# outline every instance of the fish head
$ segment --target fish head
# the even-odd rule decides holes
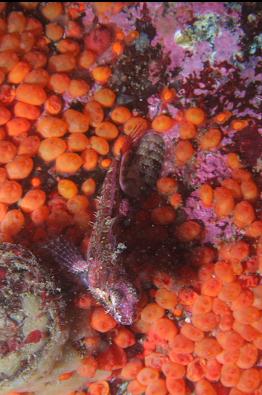
[[[134,287],[130,282],[119,282],[114,284],[110,291],[110,296],[111,304],[110,313],[114,316],[117,321],[123,325],[130,325],[134,322],[136,315],[137,310],[138,296],[137,292]]]
[[[114,317],[116,321],[123,325],[131,325],[134,321],[136,317],[137,306],[138,300],[138,294],[132,283],[126,280],[121,279],[112,281],[106,281],[98,287],[94,288],[89,288],[95,297],[104,307],[108,313]]]

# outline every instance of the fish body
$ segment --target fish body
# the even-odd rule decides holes
[[[122,217],[121,193],[130,197],[139,198],[142,194],[147,192],[153,185],[160,172],[163,155],[163,148],[162,139],[153,133],[142,137],[140,132],[133,135],[122,157],[115,158],[104,180],[95,221],[88,246],[87,254],[85,259],[81,256],[77,248],[66,242],[61,237],[48,243],[44,247],[59,265],[67,269],[69,273],[75,274],[75,279],[90,291],[93,295],[118,322],[124,325],[131,325],[135,318],[138,299],[138,292],[128,277],[121,258],[121,254],[125,246],[117,241],[116,228]]]
[[[134,151],[129,151],[122,157],[119,180],[121,189],[129,198],[139,199],[147,194],[155,186],[156,182],[159,177],[164,157],[164,142],[159,133],[150,132],[144,135],[141,139],[140,143]]]

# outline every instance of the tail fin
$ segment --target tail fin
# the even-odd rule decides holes
[[[59,236],[56,238],[51,240],[40,246],[40,252],[46,253],[46,255],[52,259],[58,264],[60,268],[65,269],[70,273],[77,274],[87,270],[87,262],[83,258],[76,247],[70,242],[63,237]]]

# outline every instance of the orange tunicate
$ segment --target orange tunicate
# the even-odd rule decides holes
[[[39,148],[39,154],[42,159],[47,162],[53,161],[65,152],[67,146],[66,145],[65,141],[60,138],[56,137],[50,137],[41,141]]]
[[[137,376],[137,380],[143,385],[148,386],[150,383],[151,382],[159,378],[159,371],[156,369],[148,367],[143,367],[139,372]]]
[[[0,125],[4,125],[5,124],[9,121],[11,117],[11,113],[7,108],[0,104]]]
[[[95,149],[91,148],[87,148],[81,155],[84,162],[83,167],[85,170],[89,171],[93,170],[97,167],[98,161],[98,154]]]
[[[104,117],[104,112],[102,107],[101,104],[95,101],[89,101],[85,106],[84,110],[89,116],[90,120],[90,124],[91,126],[96,127],[103,121]]]
[[[8,121],[6,125],[8,135],[11,137],[16,137],[27,133],[29,130],[31,126],[31,124],[28,119],[19,117],[15,117]]]
[[[177,296],[175,292],[170,291],[163,288],[161,288],[156,291],[155,298],[156,303],[162,307],[170,310],[174,309],[177,303]]]
[[[78,365],[77,372],[80,377],[91,378],[95,376],[96,371],[98,364],[97,360],[92,356],[90,355],[81,360],[81,363],[79,367]]]
[[[226,188],[223,187],[219,187],[215,189],[214,194],[214,208],[215,212],[218,217],[223,217],[228,215],[231,214],[234,208],[235,202],[234,204],[234,199],[231,191]]]
[[[241,189],[239,183],[235,180],[231,178],[227,179],[226,179],[221,182],[221,185],[231,191],[234,198],[236,199],[240,199],[242,198],[242,194]]]
[[[19,49],[20,40],[19,39],[19,34],[17,33],[7,33],[3,35],[2,34],[0,45],[0,51],[7,51],[11,50],[18,51]]]
[[[0,84],[3,84],[5,80],[5,74],[3,70],[0,70]]]
[[[16,99],[25,103],[35,105],[42,105],[45,101],[47,97],[46,93],[42,86],[36,84],[32,84],[24,83],[18,86],[16,90]]]
[[[11,162],[14,158],[16,154],[17,150],[16,146],[11,142],[10,141],[2,140],[0,142],[0,163],[7,164],[5,163]]]
[[[215,263],[214,270],[216,277],[222,281],[224,283],[229,283],[234,281],[235,279],[235,277],[234,272],[230,263],[222,261],[219,261]]]
[[[84,133],[71,133],[68,138],[67,140],[68,148],[71,151],[80,152],[85,150],[86,149],[89,142],[89,140]]]
[[[24,216],[20,209],[14,209],[9,211],[8,211],[2,221],[0,227],[2,232],[10,236],[13,236],[17,234],[21,231],[24,226],[25,221]]]
[[[186,221],[177,227],[177,231],[176,232],[178,239],[185,242],[189,242],[191,241],[199,238],[201,234],[202,230],[201,226],[195,221],[189,220],[187,221]]]
[[[174,121],[173,120],[170,116],[163,114],[156,116],[152,122],[152,127],[155,131],[160,132],[165,132],[169,130],[174,125]]]
[[[56,160],[56,170],[58,173],[75,174],[81,167],[83,163],[83,161],[79,155],[75,153],[62,153]]]
[[[126,135],[130,135],[130,134],[139,132],[140,133],[145,132],[148,128],[148,124],[147,120],[142,117],[138,116],[133,116],[126,122],[125,123],[123,127],[123,130]]]
[[[48,115],[39,119],[36,126],[37,131],[44,137],[46,138],[53,137],[61,137],[65,135],[68,129],[68,125],[66,121],[60,118]]]
[[[89,202],[86,196],[84,195],[76,194],[67,201],[67,208],[70,213],[75,214],[86,211],[89,206]]]
[[[232,169],[238,169],[242,167],[240,160],[239,155],[235,153],[231,153],[227,154],[227,158],[226,156],[228,166]]]
[[[9,73],[8,76],[8,81],[13,84],[18,84],[22,82],[31,69],[31,67],[28,63],[24,61],[19,61]]]
[[[171,102],[176,97],[176,93],[175,89],[167,87],[164,87],[162,91],[161,92],[160,96],[163,101],[167,103]]]
[[[249,225],[246,230],[246,235],[249,237],[257,238],[261,236],[262,236],[262,221],[260,220],[256,220],[258,221],[254,221],[251,225]]]
[[[53,41],[57,41],[61,39],[64,33],[64,29],[62,26],[55,22],[51,23],[49,23],[46,25],[45,32],[47,38]]]
[[[253,367],[256,363],[258,356],[258,351],[256,347],[251,343],[247,343],[240,348],[240,354],[238,359],[236,363],[239,368],[244,369],[248,369]]]
[[[122,106],[118,106],[114,108],[110,115],[112,120],[116,123],[119,124],[123,124],[129,120],[131,118],[132,114],[130,110],[126,107]]]
[[[240,168],[238,169],[233,169],[232,174],[232,178],[236,180],[241,183],[245,181],[253,180],[252,179],[252,173],[249,171],[245,169]]]
[[[192,145],[189,141],[185,140],[186,141],[180,141],[177,145],[175,149],[175,153],[176,163],[179,165],[183,165],[188,161],[191,159],[194,154],[195,151]]]
[[[26,212],[30,213],[38,209],[44,205],[45,204],[46,196],[45,192],[40,189],[32,189],[27,192],[21,200],[22,201],[18,204],[24,212]]]
[[[46,66],[47,60],[48,59],[46,54],[42,51],[37,50],[33,50],[31,51],[26,53],[24,57],[24,61],[25,60],[30,64],[33,69],[43,68]]]
[[[47,61],[47,57],[45,53],[41,51],[33,50],[31,51],[26,53],[24,57],[25,60],[30,64],[33,69],[38,69],[46,66]]]
[[[135,379],[133,380],[132,380],[128,383],[127,390],[130,395],[143,395],[145,393],[146,387],[141,384]]]
[[[197,136],[197,131],[196,127],[193,123],[185,121],[182,121],[179,126],[179,130],[180,138],[184,140],[191,139]]]
[[[41,11],[44,17],[47,19],[52,21],[58,18],[63,12],[63,3],[59,2],[47,2],[41,7]]]
[[[88,84],[85,80],[81,80],[73,79],[70,82],[68,92],[71,97],[74,98],[80,97],[86,95],[90,89]]]
[[[240,186],[243,197],[243,199],[249,201],[253,201],[257,199],[259,195],[258,187],[257,186],[255,182],[251,180],[246,180],[248,181],[243,181]]]
[[[199,188],[199,192],[200,198],[202,202],[205,207],[211,207],[212,205],[214,192],[213,194],[213,188],[208,184],[204,184]]]
[[[104,107],[109,108],[113,106],[115,102],[116,98],[116,94],[111,89],[107,88],[101,88],[94,93],[94,100],[100,104]]]
[[[152,212],[151,217],[154,224],[164,225],[168,225],[174,222],[176,216],[175,212],[173,208],[169,206],[165,206],[163,207],[158,207],[153,209]]]
[[[24,154],[32,157],[36,155],[38,151],[40,143],[40,140],[38,136],[30,135],[32,136],[27,136],[24,138],[22,140],[19,145],[17,153],[19,154],[17,155],[22,155]]]
[[[239,381],[238,382],[236,386],[237,388],[245,393],[247,393],[254,394],[256,389],[257,389],[261,382],[261,373],[258,367],[256,370],[255,368],[251,368],[249,369],[245,369],[241,372]]]
[[[0,140],[4,140],[6,138],[6,134],[5,127],[4,126],[0,126]]]
[[[125,135],[120,135],[115,141],[112,148],[113,154],[115,157],[119,157],[120,156],[122,152],[124,147],[127,145],[128,145],[129,141],[128,142],[129,138]]]
[[[123,53],[124,49],[124,45],[119,41],[117,41],[112,44],[112,49],[113,53],[114,53],[118,56],[119,56]]]
[[[136,342],[136,341],[135,337],[132,331],[126,328],[119,328],[116,332],[116,333],[113,339],[114,343],[121,348],[127,348],[133,346]]]
[[[157,189],[160,194],[169,196],[177,191],[177,182],[174,178],[168,177],[162,177],[158,179],[157,184]]]
[[[78,188],[76,184],[76,183],[71,180],[67,179],[60,179],[57,185],[58,193],[63,197],[66,199],[71,199],[75,196],[76,196],[78,192]]]
[[[131,380],[135,379],[140,370],[142,369],[143,365],[141,360],[137,358],[136,359],[132,359],[129,361],[127,363],[122,369],[120,375],[121,379],[126,380]]]
[[[0,203],[0,222],[2,221],[6,214],[8,210],[8,205],[4,203]]]
[[[190,108],[186,110],[185,111],[185,116],[186,120],[192,123],[197,126],[203,124],[204,120],[205,122],[206,115],[204,111],[200,108],[196,107],[194,108]]]
[[[60,96],[54,95],[52,95],[48,97],[44,105],[45,107],[45,109],[49,114],[56,115],[61,111],[62,107],[62,100]]]
[[[222,350],[222,349],[218,342],[215,338],[210,337],[206,337],[195,343],[194,353],[200,358],[211,359],[216,357]]]
[[[58,94],[62,94],[69,90],[70,80],[69,76],[65,73],[55,73],[53,74],[52,74],[49,80],[49,85],[48,83],[50,90],[51,90]]]
[[[187,369],[186,375],[187,379],[191,381],[196,382],[203,378],[205,374],[205,365],[199,358],[195,358],[193,361],[188,364]]]
[[[2,184],[7,178],[7,172],[5,167],[0,167],[0,184]]]
[[[68,129],[70,133],[84,133],[88,131],[89,127],[89,122],[90,122],[88,114],[84,114],[81,112],[77,111],[73,109],[67,109],[63,114],[64,118],[68,125]]]
[[[200,137],[200,148],[203,150],[211,150],[217,147],[219,144],[222,138],[222,134],[220,130],[215,128],[211,128],[204,134]]]
[[[96,54],[93,51],[89,50],[86,50],[82,51],[79,57],[79,66],[85,69],[89,69],[91,65],[95,63],[96,58]]]
[[[237,299],[241,291],[241,287],[239,283],[237,282],[232,282],[228,283],[224,283],[218,295],[219,299],[227,303],[231,303],[236,299]]]
[[[195,386],[195,395],[217,395],[218,393],[215,388],[210,382],[205,379],[202,379],[198,381]]]
[[[7,164],[6,163],[6,168],[9,179],[14,180],[19,180],[27,178],[32,171],[33,169],[33,160],[27,155],[19,155],[14,158],[15,159]]]
[[[244,201],[242,201],[236,205],[233,214],[233,220],[235,225],[240,228],[244,228],[250,225],[255,219],[255,212],[253,206],[247,201],[242,200]]]
[[[104,333],[109,331],[116,327],[117,322],[107,313],[105,311],[102,307],[96,307],[93,311],[91,316],[91,320],[90,323],[92,328],[99,332]]]
[[[38,119],[40,115],[40,111],[39,107],[34,105],[25,103],[18,101],[15,104],[14,109],[14,113],[16,117],[23,118],[30,120],[34,120]]]
[[[151,323],[155,322],[164,316],[165,310],[157,304],[155,303],[150,303],[146,305],[141,312],[141,319],[146,322]]]
[[[218,114],[214,117],[214,121],[219,124],[223,124],[229,120],[232,115],[232,112],[228,111],[223,111],[225,112],[222,112]]]
[[[194,342],[189,339],[180,333],[174,337],[170,343],[170,349],[173,351],[171,352],[177,354],[181,353],[185,353],[188,354],[193,352],[194,350]]]
[[[171,195],[170,195],[168,199],[169,202],[172,207],[176,209],[182,206],[183,201],[182,196],[180,193],[175,193]]]
[[[7,29],[9,33],[22,33],[25,28],[26,24],[26,18],[24,14],[20,11],[13,11],[8,15],[7,22]]]
[[[72,39],[68,38],[67,38],[59,41],[56,46],[57,51],[63,54],[69,55],[76,56],[79,54],[80,50],[80,46],[78,42]]]
[[[107,169],[111,166],[112,160],[111,158],[106,158],[104,160],[103,158],[100,162],[100,165],[102,169]]]
[[[105,121],[101,123],[96,127],[95,132],[96,135],[104,138],[109,141],[113,140],[118,136],[119,132],[118,128],[111,122],[107,121]]]
[[[22,194],[22,187],[18,182],[14,181],[8,181],[8,180],[0,184],[0,202],[8,204],[11,204],[15,203],[21,198]]]
[[[87,178],[89,179],[85,180],[81,186],[81,189],[84,194],[88,196],[92,196],[95,193],[96,189],[96,183],[94,179],[92,178]]]
[[[251,324],[258,320],[261,316],[261,311],[257,308],[253,306],[243,306],[243,307],[233,311],[234,319],[242,324]]]
[[[212,299],[210,296],[202,295],[197,295],[193,303],[192,310],[192,314],[206,313],[211,311],[212,307]]]
[[[108,142],[104,138],[97,136],[93,136],[90,138],[91,148],[93,148],[98,154],[103,155],[107,155],[109,152],[109,146]]]
[[[219,319],[218,318],[212,311],[211,312],[205,313],[196,314],[192,316],[192,324],[197,328],[205,332],[207,332],[211,331],[217,327]]]
[[[34,69],[27,74],[24,80],[25,83],[32,84],[36,84],[43,87],[46,87],[49,81],[50,77],[48,73],[45,69],[41,68],[37,69]]]
[[[0,65],[1,69],[5,72],[9,72],[19,61],[18,55],[13,51],[8,50],[6,51],[0,52]]]
[[[108,81],[112,74],[112,71],[110,67],[108,66],[98,66],[94,68],[91,73],[95,81],[100,84],[104,84]]]
[[[234,130],[239,131],[247,127],[249,123],[248,120],[233,120],[231,124],[231,126]]]
[[[182,334],[189,339],[195,342],[198,342],[204,338],[204,332],[199,329],[195,327],[191,324],[189,323],[185,323],[181,328],[181,334]]]
[[[239,380],[240,376],[240,370],[238,366],[232,363],[232,364],[227,363],[229,364],[223,364],[221,371],[221,383],[226,387],[235,387],[237,384]]]

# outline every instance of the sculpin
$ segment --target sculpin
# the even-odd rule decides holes
[[[130,196],[130,189],[134,189],[132,196],[139,196],[151,187],[160,170],[163,150],[159,148],[160,153],[150,160],[150,150],[154,154],[156,146],[161,146],[161,140],[154,134],[149,138],[146,134],[141,140],[141,133],[136,133],[130,138],[129,145],[122,158],[115,158],[105,178],[102,188],[99,205],[89,243],[86,259],[83,258],[75,247],[67,242],[61,237],[48,243],[44,247],[58,264],[63,267],[69,272],[75,274],[75,280],[89,289],[91,293],[120,324],[131,325],[135,319],[138,296],[137,290],[129,279],[121,258],[121,254],[125,246],[117,241],[115,229],[120,221],[121,217],[120,209],[121,203],[121,194]],[[137,185],[134,183],[137,175]]]

